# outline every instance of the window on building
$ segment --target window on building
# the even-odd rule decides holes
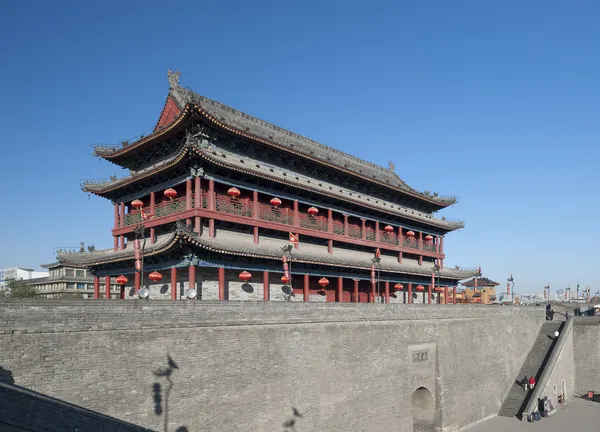
[[[77,289],[86,289],[86,284],[84,283],[77,283]]]
[[[76,270],[76,277],[85,277],[85,270],[78,270],[80,269]]]
[[[75,284],[73,283],[67,283],[67,289],[75,289]]]
[[[68,276],[72,276],[70,277],[74,276],[74,270],[72,269],[65,269],[65,275]]]

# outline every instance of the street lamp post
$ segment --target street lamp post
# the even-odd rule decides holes
[[[511,288],[511,304],[514,304],[514,288],[515,284],[514,283],[514,279],[512,273],[511,273],[509,278],[507,279],[508,283],[512,285]]]
[[[375,256],[375,257],[371,259],[372,264],[376,267],[378,272],[377,281],[377,294],[380,302],[381,302],[380,287],[379,283],[380,279],[380,274],[381,266],[380,262],[381,260],[380,256]]]

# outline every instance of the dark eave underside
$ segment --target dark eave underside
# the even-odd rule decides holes
[[[179,223],[176,231],[160,236],[154,245],[147,246],[144,256],[151,256],[166,252],[183,244],[192,245],[211,252],[230,255],[281,261],[281,241],[274,239],[265,239],[257,245],[253,243],[253,236],[232,232],[221,231],[217,237],[209,238],[207,234],[199,236],[185,228],[184,224]],[[302,244],[293,259],[295,263],[326,265],[334,267],[349,268],[370,271],[369,254],[363,252],[351,250],[339,250],[338,254],[329,255],[325,248],[318,248],[309,244]],[[89,253],[65,253],[59,254],[59,260],[66,264],[85,264],[91,266],[97,266],[110,263],[132,260],[134,255],[132,244],[128,244],[125,249],[116,251],[108,250]],[[392,257],[382,255],[381,270],[387,272],[420,275],[431,275],[432,269],[424,265],[420,266],[413,264],[400,264]],[[465,279],[473,275],[474,271],[455,269],[442,269],[440,276],[455,280]]]

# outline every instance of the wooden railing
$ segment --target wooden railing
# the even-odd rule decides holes
[[[214,194],[214,201],[215,211],[240,216],[246,218],[251,218],[293,226],[295,218],[293,210],[285,207],[274,207],[267,204],[260,203],[255,208],[253,200],[247,199],[233,199],[226,195]],[[380,228],[378,235],[373,227],[367,226],[364,232],[364,240],[375,242],[378,237],[380,243],[433,253],[437,252],[437,246],[430,241],[421,241],[417,238],[413,237],[400,236],[396,231],[388,232]],[[150,213],[150,205],[143,208],[148,219],[156,219],[183,212],[187,209],[186,196],[154,205],[154,212]],[[329,219],[323,215],[312,215],[300,212],[298,215],[299,227],[324,232],[329,232]],[[350,223],[346,225],[341,220],[331,219],[333,234],[344,235],[354,239],[363,239],[363,230],[362,225]],[[134,210],[124,216],[124,226],[136,225],[144,221],[139,210]],[[202,191],[201,198],[201,208],[210,210],[209,205],[209,196],[208,191]],[[192,197],[192,208],[195,208],[195,197]]]

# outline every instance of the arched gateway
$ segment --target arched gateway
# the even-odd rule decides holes
[[[412,398],[413,430],[415,432],[434,432],[435,408],[434,400],[430,391],[424,387],[420,387],[413,393]]]

